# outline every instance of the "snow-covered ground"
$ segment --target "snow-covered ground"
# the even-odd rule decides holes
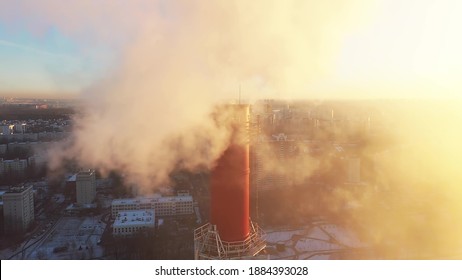
[[[353,248],[359,248],[364,246],[353,233],[337,225],[325,222],[318,222],[299,229],[275,230],[269,229],[265,230],[266,234],[267,250],[270,259],[331,259],[335,253]]]
[[[98,244],[105,229],[106,225],[100,221],[101,216],[96,216],[94,217],[63,217],[56,226],[44,240],[32,251],[27,253],[26,258],[31,259],[89,259],[99,257],[103,255],[103,250]]]

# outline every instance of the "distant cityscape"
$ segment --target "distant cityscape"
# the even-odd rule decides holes
[[[318,259],[420,258],[417,248],[410,247],[403,251],[395,250],[400,241],[381,244],[386,250],[371,241],[375,230],[363,228],[360,221],[353,218],[361,212],[370,210],[359,197],[366,195],[378,203],[372,206],[379,212],[387,211],[386,197],[390,195],[404,201],[409,198],[397,193],[379,179],[384,170],[381,163],[384,158],[399,155],[404,143],[386,142],[386,134],[395,121],[393,117],[394,100],[379,110],[372,101],[304,101],[260,100],[249,106],[248,131],[249,185],[250,236],[254,226],[259,239],[252,254],[243,256],[245,251],[227,244],[232,240],[221,240],[224,249],[210,247],[206,234],[216,234],[216,228],[202,226],[217,219],[211,212],[220,209],[211,202],[214,198],[214,177],[219,171],[202,170],[193,172],[183,169],[175,170],[170,176],[171,185],[155,186],[155,193],[142,193],[136,185],[124,181],[124,174],[117,169],[103,175],[96,166],[79,166],[75,161],[64,165],[65,174],[51,174],[47,168],[49,148],[72,137],[73,116],[81,104],[41,100],[3,100],[0,106],[0,163],[1,259],[193,259],[197,258]],[[219,226],[218,234],[223,236],[228,230]],[[63,111],[47,111],[53,108],[67,109]],[[411,211],[402,215],[421,215]]]

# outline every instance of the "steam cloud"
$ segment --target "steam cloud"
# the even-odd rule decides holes
[[[112,37],[114,42],[122,41],[117,34],[119,25],[122,31],[133,31],[131,39],[123,50],[123,58],[114,73],[85,92],[86,102],[83,114],[77,117],[72,142],[51,151],[50,170],[58,169],[65,158],[76,159],[83,166],[95,167],[103,171],[120,170],[125,174],[127,181],[146,189],[166,181],[170,172],[178,166],[190,169],[209,167],[226,146],[228,131],[215,125],[210,116],[215,104],[229,98],[237,97],[239,84],[244,89],[246,98],[255,98],[259,96],[281,96],[286,93],[301,93],[308,81],[323,72],[319,57],[326,57],[330,50],[320,51],[322,45],[330,40],[322,40],[322,30],[316,29],[314,23],[317,18],[307,17],[300,11],[324,9],[311,3],[296,2],[288,4],[253,1],[249,3],[229,1],[216,1],[206,4],[194,1],[159,1],[144,10],[128,10],[126,17],[122,4],[116,5],[114,12],[107,17],[107,21],[115,26],[109,30],[107,23],[101,22],[105,15],[94,14],[94,10],[106,10],[91,2],[76,6],[72,12],[58,2],[49,1],[55,7],[54,12],[49,10],[50,16],[59,22],[69,22],[62,27],[70,33],[79,35],[75,15],[88,9],[92,11],[89,15],[91,23],[101,24],[104,28],[100,30],[103,38]],[[127,18],[138,17],[137,23]],[[71,20],[65,20],[68,14]]]
[[[372,108],[375,113],[384,112],[383,116],[371,124],[377,128],[373,136],[362,133],[356,135],[362,146],[359,150],[361,161],[361,178],[368,184],[356,186],[352,185],[334,184],[335,188],[329,190],[321,189],[317,186],[306,189],[307,194],[296,209],[290,210],[294,217],[305,217],[308,212],[316,216],[321,214],[336,222],[354,230],[371,249],[369,255],[351,255],[352,258],[430,259],[461,259],[462,241],[460,237],[462,230],[462,213],[460,205],[462,176],[460,172],[461,147],[462,135],[457,128],[462,119],[460,110],[461,102],[456,100],[444,101],[395,100],[388,102],[377,101]],[[331,178],[339,175],[342,169],[335,165],[322,167]],[[302,194],[297,193],[288,199],[297,199]],[[284,203],[294,203],[292,200]]]

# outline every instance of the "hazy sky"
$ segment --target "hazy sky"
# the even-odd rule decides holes
[[[258,58],[260,52],[255,46],[266,48],[254,42],[252,37],[262,31],[266,43],[291,55],[275,56],[279,68],[287,59],[287,92],[269,89],[271,76],[262,76],[260,68],[245,71],[246,77],[240,76],[237,80],[251,80],[262,85],[262,91],[276,97],[343,98],[432,97],[458,98],[462,96],[462,50],[462,2],[457,0],[395,0],[307,1],[263,1],[259,3],[266,12],[255,17],[259,22],[249,21],[253,34],[233,34],[229,46],[247,46],[251,55]],[[174,37],[188,28],[188,10],[208,5],[208,1],[77,1],[38,0],[34,1],[1,0],[0,5],[0,92],[78,92],[93,84],[116,68],[134,39],[145,29],[145,23],[160,20],[162,35]],[[247,18],[260,9],[238,0],[235,4],[236,19],[243,10]],[[221,32],[226,45],[227,29],[219,30],[205,26],[200,29],[201,33]],[[233,57],[237,60],[247,57]],[[205,55],[201,50],[197,55]],[[267,54],[261,59],[267,59]]]

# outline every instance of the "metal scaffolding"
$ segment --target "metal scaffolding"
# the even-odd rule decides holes
[[[266,246],[265,240],[263,239],[264,233],[258,226],[249,220],[250,226],[250,234],[246,239],[242,241],[228,242],[221,240],[219,233],[215,225],[208,223],[196,229],[194,233],[195,251],[195,259],[217,260],[220,259],[248,259],[255,258]]]

